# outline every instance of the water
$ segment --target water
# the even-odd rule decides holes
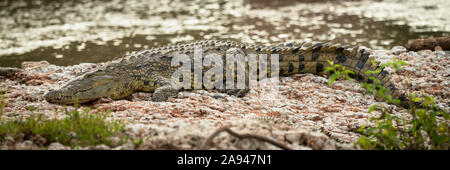
[[[120,57],[134,51],[185,41],[208,39],[233,40],[250,43],[273,44],[289,41],[325,41],[353,45],[362,45],[376,49],[388,49],[398,45],[404,45],[408,39],[450,36],[450,12],[450,0],[417,0],[351,1],[303,0],[297,1],[283,0],[279,1],[263,0],[242,1],[238,0],[228,1],[215,0],[207,1],[202,0],[186,1],[179,0],[167,1],[125,0],[82,1],[23,1],[11,0],[0,2],[0,62],[0,66],[20,67],[22,61],[35,61],[46,60],[55,65],[70,65],[91,62],[102,62]]]

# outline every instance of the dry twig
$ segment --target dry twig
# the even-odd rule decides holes
[[[229,134],[238,138],[239,139],[243,139],[247,138],[261,140],[259,141],[267,142],[280,148],[286,150],[292,150],[291,148],[283,144],[269,138],[262,136],[251,134],[239,134],[233,131],[228,127],[222,127],[217,130],[211,135],[207,138],[203,144],[202,149],[207,149],[211,144],[213,139],[219,134],[224,131],[228,132]]]
[[[450,50],[450,37],[436,37],[438,38],[420,39],[415,39],[409,40],[407,45],[406,46],[407,49],[411,51],[428,50],[438,50],[436,49],[443,50]]]

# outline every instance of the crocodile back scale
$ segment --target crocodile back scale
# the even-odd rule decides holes
[[[225,64],[226,53],[238,53],[244,56],[248,54],[279,54],[279,76],[286,76],[299,73],[312,73],[318,75],[323,75],[325,68],[329,65],[327,61],[329,60],[346,67],[346,68],[355,72],[354,78],[363,82],[373,83],[369,76],[364,73],[368,70],[376,70],[379,66],[379,62],[372,66],[372,57],[365,47],[353,47],[319,42],[289,43],[269,46],[265,46],[228,41],[205,40],[150,49],[137,52],[109,62],[104,63],[99,67],[68,83],[61,88],[56,90],[51,90],[44,95],[45,99],[51,103],[68,104],[72,104],[76,101],[80,103],[92,101],[101,98],[121,99],[126,97],[137,91],[149,92],[153,92],[152,101],[165,101],[169,97],[177,95],[178,90],[171,87],[170,82],[171,75],[180,67],[175,67],[171,66],[171,62],[174,56],[178,54],[185,54],[193,61],[194,51],[197,47],[201,46],[203,56],[207,56],[210,53],[220,54]],[[372,75],[381,80],[381,85],[391,90],[391,95],[399,99],[403,102],[404,98],[392,83],[389,73],[383,70],[380,74]],[[239,90],[228,90],[227,93],[240,96],[245,95],[245,91]],[[191,76],[192,84],[198,83],[192,74]],[[248,63],[245,61],[245,67],[248,72]],[[209,67],[203,67],[203,72],[207,71]],[[270,73],[270,66],[266,72]],[[270,64],[270,56],[268,63]]]

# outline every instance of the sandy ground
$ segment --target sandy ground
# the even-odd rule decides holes
[[[252,89],[245,97],[239,98],[212,91],[199,90],[190,92],[181,92],[178,98],[172,98],[167,102],[150,102],[151,93],[135,93],[130,98],[122,100],[110,100],[104,99],[82,107],[98,108],[92,112],[111,110],[111,119],[128,121],[127,133],[133,136],[142,138],[144,143],[137,148],[131,143],[111,148],[105,145],[85,147],[81,149],[202,149],[202,145],[206,138],[219,128],[226,126],[239,133],[247,133],[261,135],[272,139],[294,149],[359,149],[352,146],[360,135],[356,132],[358,128],[366,124],[371,124],[370,118],[379,114],[375,112],[367,113],[368,108],[377,102],[371,95],[364,95],[365,91],[356,80],[338,80],[332,87],[328,86],[328,78],[309,74],[298,74],[281,78],[276,93],[271,93],[269,89],[276,89],[269,86]],[[5,109],[4,119],[9,119],[28,116],[32,114],[42,114],[59,117],[64,116],[63,106],[48,103],[43,99],[43,94],[50,89],[58,88],[74,78],[91,69],[95,69],[96,64],[86,63],[67,67],[51,65],[44,62],[23,63],[23,71],[12,79],[2,78],[0,82],[0,89],[9,89],[6,98],[8,104]],[[436,96],[436,101],[440,107],[448,112],[450,104],[449,98],[450,94],[450,52],[433,51],[406,52],[405,48],[395,47],[391,50],[374,50],[370,53],[383,63],[390,61],[392,56],[410,63],[403,71],[392,73],[395,84],[399,89],[408,80],[412,85],[410,91],[419,92],[422,88],[426,94]],[[226,133],[222,133],[213,139],[213,144],[209,145],[206,149],[278,149],[276,146],[253,139],[240,139],[233,137]],[[29,142],[15,144],[14,148],[31,148],[36,146]],[[400,117],[405,110],[401,107],[390,105]],[[70,149],[54,142],[49,149]],[[276,94],[270,98],[266,94]],[[30,112],[30,107],[37,108]]]

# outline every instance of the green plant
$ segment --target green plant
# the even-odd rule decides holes
[[[430,96],[426,96],[422,93],[421,97],[416,97],[414,93],[411,93],[408,98],[409,106],[407,113],[411,118],[400,117],[395,116],[392,109],[380,104],[376,104],[370,107],[368,111],[370,113],[376,110],[380,112],[382,116],[370,119],[377,122],[375,125],[370,127],[366,124],[358,130],[362,135],[355,144],[359,145],[364,149],[382,149],[389,150],[412,149],[448,149],[449,133],[449,128],[448,124],[449,118],[449,114],[439,110],[434,102],[434,98]],[[369,79],[373,80],[372,83],[362,83],[362,87],[366,89],[368,93],[380,97],[389,103],[393,103],[397,104],[401,101],[392,98],[389,94],[389,89],[385,89],[381,84],[381,81],[372,75],[380,73],[382,69],[389,66],[394,68],[397,72],[403,65],[408,65],[406,62],[393,58],[393,61],[382,65],[377,70],[368,70],[365,74],[369,75]],[[334,65],[331,61],[329,70],[338,70],[339,66]],[[417,109],[416,102],[422,103],[421,107]],[[334,79],[330,79],[331,86]],[[372,64],[375,65],[375,63],[372,59]]]
[[[14,120],[2,123],[0,123],[0,140],[7,136],[11,136],[17,140],[31,140],[36,136],[41,136],[46,139],[46,143],[43,144],[44,146],[53,142],[58,142],[67,146],[83,146],[103,144],[110,145],[112,144],[108,137],[119,136],[125,139],[124,130],[124,124],[120,122],[110,121],[106,121],[107,112],[93,114],[89,114],[89,109],[85,109],[81,111],[76,110],[66,111],[66,117],[61,119],[52,119],[46,118],[42,115],[28,117],[24,120]]]
[[[144,141],[143,138],[136,138],[138,139],[134,139],[133,142],[133,143],[135,146],[137,148],[142,145]]]
[[[7,89],[3,90],[5,91],[0,91],[0,123],[1,123],[3,112],[4,114],[4,108],[6,107],[7,103],[6,98],[5,100],[5,96],[7,93]]]
[[[372,127],[363,126],[358,131],[364,135],[364,136],[358,139],[357,144],[366,149],[393,149],[397,150],[404,149],[435,149],[448,150],[449,133],[449,127],[447,122],[449,119],[448,113],[435,109],[434,100],[432,97],[424,96],[426,97],[415,97],[413,93],[410,96],[410,101],[423,101],[424,105],[423,108],[416,108],[416,106],[411,103],[412,108],[406,112],[412,117],[410,120],[406,120],[405,117],[400,118],[393,115],[391,110],[383,106],[377,105],[372,106],[369,111],[378,110],[383,114],[379,117],[370,119],[377,122],[376,126]],[[437,121],[438,117],[442,117],[443,121]]]
[[[345,66],[342,66],[338,64],[334,64],[334,62],[329,60],[327,61],[330,66],[331,67],[326,67],[325,72],[326,73],[330,72],[331,73],[330,78],[329,84],[331,87],[335,80],[340,79],[351,79],[349,75],[350,74],[355,74],[353,71],[349,70],[346,69]]]

